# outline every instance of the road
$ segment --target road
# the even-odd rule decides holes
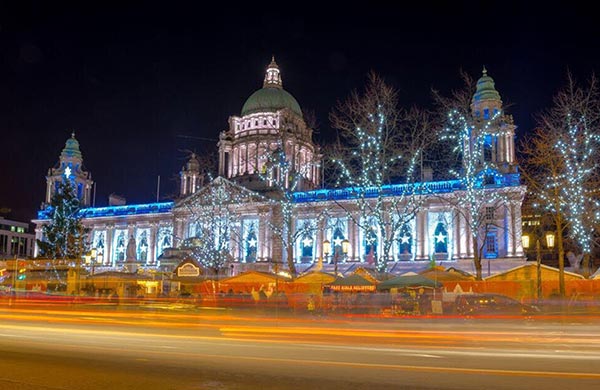
[[[380,319],[302,318],[210,310],[143,310],[135,308],[43,307],[5,307],[0,307],[0,389],[7,390],[51,389],[303,389],[550,389],[600,389],[600,323],[596,320],[539,321],[515,319]]]

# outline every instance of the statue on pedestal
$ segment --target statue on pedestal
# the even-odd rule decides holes
[[[135,262],[136,260],[136,243],[135,238],[131,235],[126,248],[126,262]]]
[[[137,268],[138,266],[137,262],[136,247],[136,241],[132,234],[129,240],[127,245],[126,252],[126,261],[125,267],[127,271],[132,273],[137,272]]]

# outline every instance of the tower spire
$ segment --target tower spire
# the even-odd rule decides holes
[[[282,88],[282,81],[279,68],[275,60],[274,55],[272,55],[272,59],[266,70],[265,78],[263,84],[263,88],[269,88],[267,87],[276,88]]]

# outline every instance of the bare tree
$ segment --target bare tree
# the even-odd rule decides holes
[[[294,166],[291,161],[300,161],[296,156],[287,156],[282,145],[286,144],[282,140],[275,149],[268,152],[263,158],[266,159],[264,171],[260,173],[260,178],[269,186],[269,191],[265,194],[269,199],[273,212],[273,217],[268,223],[271,230],[279,240],[285,253],[287,267],[292,276],[296,276],[297,272],[294,257],[294,248],[298,240],[306,236],[313,236],[318,229],[326,211],[322,209],[316,209],[308,210],[307,206],[302,207],[295,201],[294,193],[303,187],[303,183],[313,167],[313,163],[307,163],[302,166]],[[310,221],[299,226],[295,226],[300,208],[304,213],[312,216]]]
[[[192,258],[209,270],[217,277],[220,271],[226,269],[226,265],[234,260],[233,248],[237,248],[241,254],[244,242],[249,241],[250,251],[254,250],[253,254],[246,254],[244,261],[252,262],[257,260],[258,240],[246,240],[248,233],[243,231],[243,222],[240,208],[243,204],[267,201],[259,195],[234,184],[220,176],[192,196],[183,200],[180,204],[180,208],[184,208],[189,216],[189,227],[188,238],[183,240],[182,249],[186,250]],[[258,235],[258,226],[251,227],[256,235]]]
[[[556,241],[558,252],[559,276],[559,288],[561,297],[565,297],[564,262],[565,257],[564,242],[565,233],[569,222],[565,219],[564,208],[566,200],[561,190],[562,176],[564,169],[564,164],[555,146],[560,135],[550,128],[537,128],[531,136],[524,138],[520,145],[521,152],[523,159],[521,166],[521,172],[528,189],[529,200],[534,210],[543,213],[548,213],[556,230]]]
[[[528,159],[525,168],[526,177],[531,186],[531,191],[539,201],[539,206],[553,215],[558,241],[561,295],[564,295],[564,251],[563,240],[566,227],[584,255],[583,271],[589,274],[589,260],[594,244],[597,223],[600,217],[598,162],[600,141],[600,96],[597,80],[593,75],[586,87],[579,86],[569,73],[566,86],[555,95],[552,107],[537,117],[539,129],[530,140],[530,144],[523,148]]]
[[[338,174],[337,186],[350,187],[353,193],[353,203],[337,202],[338,206],[344,209],[351,220],[363,230],[367,246],[371,252],[369,256],[374,259],[377,269],[381,271],[385,270],[387,261],[393,258],[392,248],[402,230],[413,220],[423,201],[417,180],[423,151],[433,139],[426,134],[432,130],[429,126],[431,118],[428,112],[413,108],[406,110],[399,107],[397,90],[385,82],[379,75],[370,72],[364,92],[353,91],[345,101],[339,102],[330,114],[330,119],[333,128],[337,129],[339,140],[334,148],[332,161]],[[380,245],[383,253],[374,253]]]
[[[463,234],[468,234],[473,254],[473,262],[477,278],[482,279],[482,259],[489,234],[492,229],[504,229],[498,214],[513,203],[520,202],[522,193],[505,188],[505,180],[503,175],[499,173],[498,168],[487,156],[485,152],[490,134],[502,135],[507,126],[512,126],[512,117],[505,115],[501,109],[490,118],[473,116],[471,106],[472,98],[475,92],[475,82],[471,77],[461,72],[464,83],[464,88],[452,92],[451,97],[445,97],[434,91],[434,98],[437,104],[440,118],[446,118],[446,125],[441,134],[441,140],[451,145],[451,149],[461,164],[448,170],[451,176],[458,180],[460,185],[458,190],[452,194],[445,194],[437,197],[444,203],[463,221],[467,229],[463,229]]]

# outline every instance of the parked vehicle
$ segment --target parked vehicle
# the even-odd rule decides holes
[[[455,312],[460,315],[531,315],[541,312],[538,308],[534,306],[523,304],[512,298],[500,294],[484,293],[475,293],[471,294],[462,294],[457,296],[455,300]]]

